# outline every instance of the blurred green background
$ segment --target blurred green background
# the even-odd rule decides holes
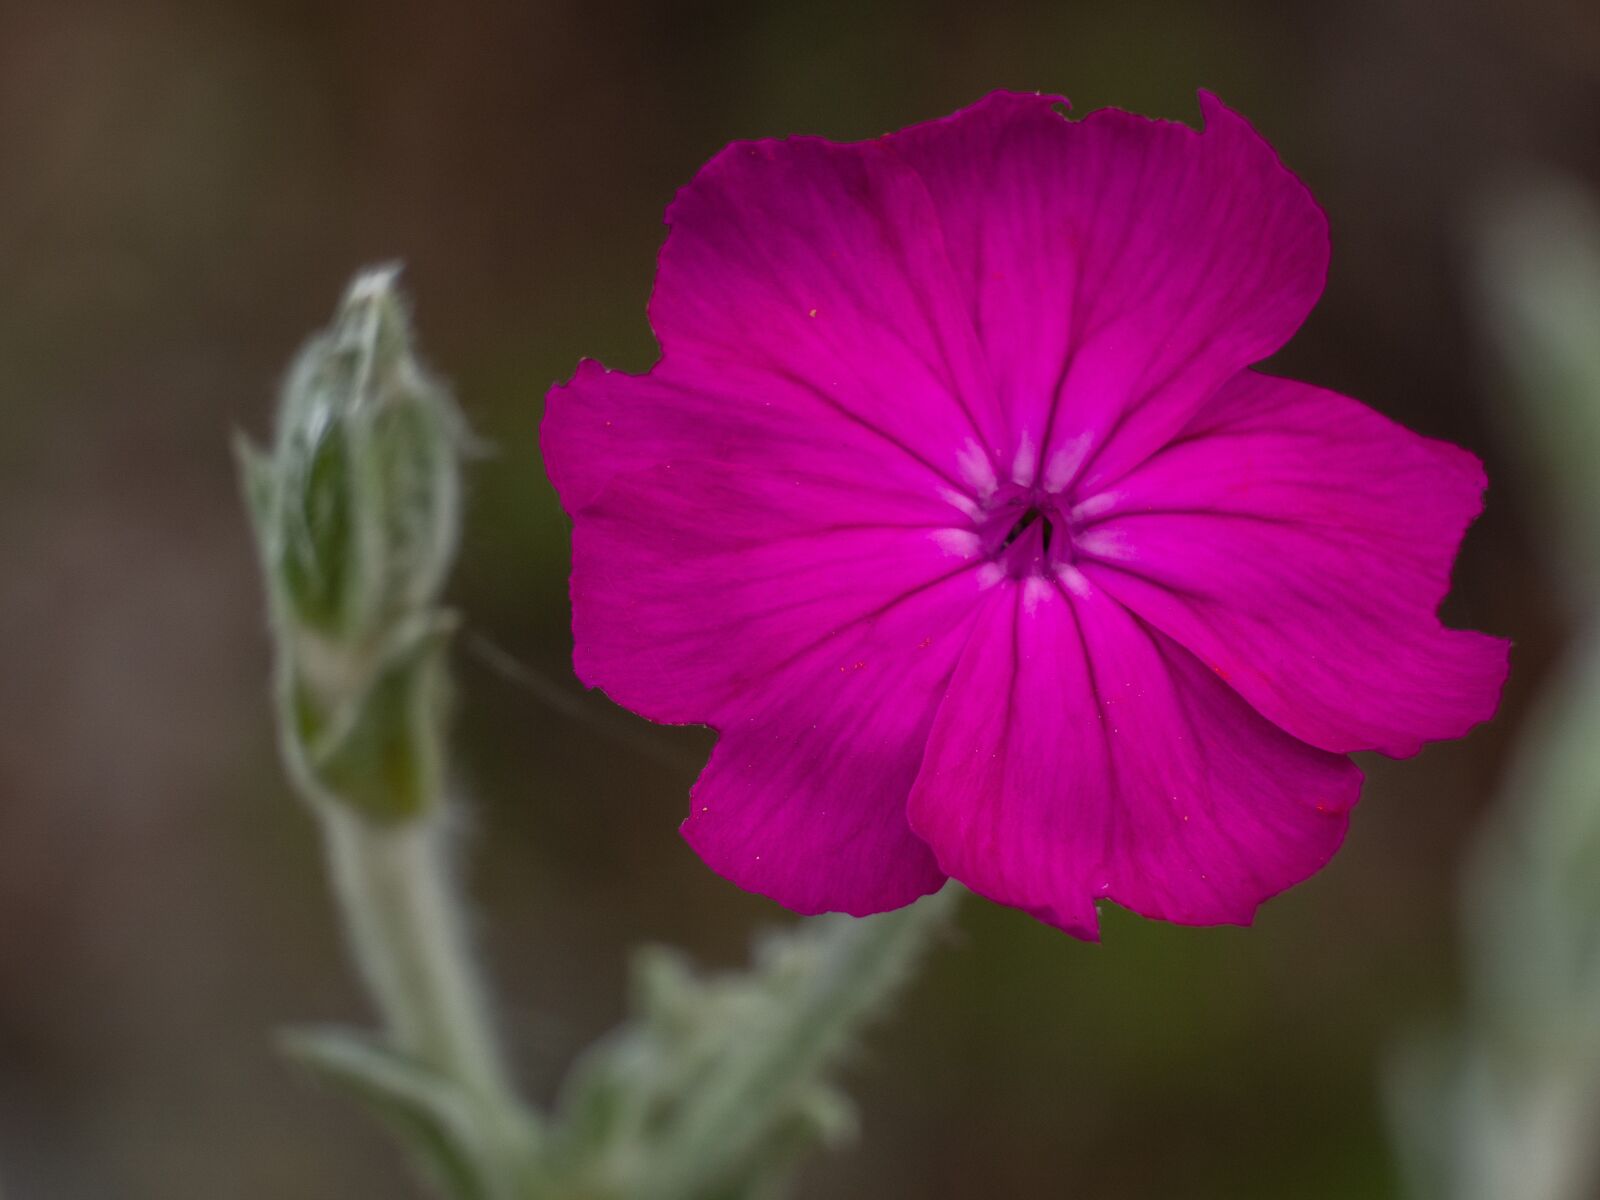
[[[1454,878],[1527,702],[1567,634],[1541,552],[1539,491],[1507,447],[1514,417],[1471,291],[1470,223],[1505,177],[1548,167],[1600,186],[1600,9],[1585,0],[1310,0],[970,3],[250,2],[4,0],[0,12],[0,541],[0,1174],[7,1197],[272,1200],[416,1195],[383,1138],[356,1112],[291,1075],[270,1049],[277,1024],[365,1015],[336,938],[313,828],[282,779],[273,747],[262,602],[227,445],[232,427],[264,431],[279,372],[361,264],[403,258],[425,349],[493,450],[473,466],[466,546],[453,594],[469,630],[458,657],[460,786],[476,812],[466,852],[521,1074],[546,1097],[575,1052],[620,1016],[627,947],[664,939],[712,963],[738,962],[751,932],[786,915],[706,872],[675,833],[707,733],[653,728],[581,693],[567,666],[566,524],[541,473],[535,438],[544,390],[586,356],[641,370],[655,355],[644,313],[666,201],[728,139],[799,132],[855,139],[945,113],[998,86],[1065,91],[1080,110],[1109,104],[1194,122],[1199,85],[1246,112],[1330,211],[1335,250],[1327,297],[1273,369],[1350,393],[1421,431],[1467,444],[1490,465],[1489,511],[1468,537],[1446,619],[1516,639],[1513,679],[1498,722],[1404,764],[1377,759],[1347,847],[1325,873],[1264,909],[1254,930],[1170,928],[1111,913],[1099,948],[975,901],[898,1014],[873,1032],[850,1080],[866,1114],[862,1144],[807,1168],[803,1197],[1391,1197],[1399,1185],[1380,1119],[1377,1069],[1398,1031],[1451,1005],[1457,984]],[[536,683],[493,669],[489,645],[518,659]]]

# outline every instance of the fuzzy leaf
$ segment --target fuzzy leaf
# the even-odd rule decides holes
[[[326,1086],[357,1101],[392,1131],[412,1154],[422,1170],[446,1195],[462,1200],[495,1200],[497,1189],[476,1164],[483,1161],[479,1136],[480,1124],[471,1101],[454,1083],[419,1063],[356,1031],[334,1028],[288,1030],[279,1037],[282,1050]]]

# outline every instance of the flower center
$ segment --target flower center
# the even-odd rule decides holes
[[[1012,485],[991,498],[984,512],[978,519],[978,533],[982,552],[1014,579],[1049,574],[1056,566],[1073,562],[1072,532],[1062,495]]]

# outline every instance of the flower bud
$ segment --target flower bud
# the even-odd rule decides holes
[[[331,637],[361,638],[402,614],[435,602],[453,556],[459,527],[459,418],[445,390],[425,373],[413,355],[408,317],[395,284],[395,268],[364,272],[351,284],[330,329],[312,340],[300,354],[285,385],[272,467],[279,481],[273,530],[277,572],[296,621]]]
[[[282,391],[274,446],[266,455],[241,441],[239,451],[278,643],[281,719],[286,755],[302,789],[318,799],[351,804],[371,816],[399,817],[423,811],[437,794],[444,687],[442,658],[453,621],[436,606],[455,552],[460,520],[459,456],[464,426],[446,389],[423,369],[414,355],[409,321],[392,266],[363,272],[349,287],[331,326],[309,342],[296,359]]]

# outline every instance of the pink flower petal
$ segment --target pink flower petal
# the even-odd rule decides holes
[[[1300,383],[1244,372],[1232,381],[1176,443],[1112,486],[1080,544],[1099,559],[1081,568],[1122,602],[1194,652],[1272,722],[1313,745],[1340,752],[1374,748],[1396,756],[1414,754],[1425,740],[1457,737],[1493,714],[1507,669],[1506,641],[1442,627],[1436,616],[1463,531],[1480,510],[1484,479],[1479,461],[1462,449],[1415,435],[1351,399]]]
[[[815,531],[775,532],[751,498],[698,479],[686,490],[665,467],[616,481],[586,513],[574,539],[572,587],[576,671],[587,685],[602,687],[614,700],[654,720],[728,725],[750,692],[797,655],[859,623],[871,625],[882,610],[949,580],[975,592],[978,563],[947,551],[924,530],[862,525]],[[640,514],[649,513],[649,537],[639,537]]]
[[[851,426],[879,437],[882,457],[918,465],[938,483],[977,495],[993,484],[992,453],[1002,425],[991,379],[941,245],[941,233],[924,183],[882,140],[845,146],[810,138],[732,144],[703,168],[668,209],[669,236],[663,248],[650,313],[668,365],[744,381],[760,379],[762,400],[802,411],[832,427]]]
[[[1305,188],[1242,118],[1202,91],[1203,131],[1107,108],[1070,123],[1055,112],[1059,97],[997,93],[953,117],[913,127],[888,140],[927,181],[957,280],[961,281],[1019,447],[1024,440],[1038,453],[1037,476],[1094,481],[1119,474],[1168,439],[1226,378],[1277,350],[1299,326],[1322,291],[1328,254],[1326,219]]]
[[[862,915],[899,907],[939,887],[946,877],[905,819],[906,799],[918,770],[939,699],[955,667],[978,606],[969,584],[955,579],[904,600],[883,612],[829,636],[766,681],[753,681],[737,715],[721,723],[722,736],[693,793],[683,835],[711,868],[746,889],[768,896],[797,912],[841,911]]]
[[[947,523],[957,514],[950,501],[964,501],[964,492],[945,487],[919,463],[885,444],[882,437],[847,420],[817,412],[814,405],[784,380],[734,364],[714,368],[659,362],[648,375],[634,376],[586,359],[570,382],[553,388],[547,397],[540,437],[546,468],[566,510],[576,516],[597,500],[613,477],[669,467],[685,477],[675,490],[693,490],[698,473],[740,473],[771,502],[784,497],[785,529],[799,520],[819,527],[869,510],[874,519]],[[725,526],[719,516],[705,526],[712,538]]]
[[[943,870],[991,899],[1019,907],[1082,938],[1097,937],[1096,899],[1110,899],[1148,916],[1189,924],[1248,923],[1260,902],[1319,870],[1338,848],[1359,789],[1361,774],[1348,760],[1307,746],[1268,723],[1177,644],[1146,627],[1081,577],[1071,590],[1008,584],[992,593],[938,712],[909,806],[911,826],[930,844]]]
[[[895,468],[921,476],[872,438],[811,419],[794,419],[790,409],[729,395],[715,373],[680,382],[664,364],[648,377],[633,377],[587,364],[570,386],[552,392],[544,433],[552,477],[575,516],[572,581],[575,665],[581,680],[653,720],[728,725],[751,691],[802,651],[947,578],[964,576],[967,591],[977,588],[961,499],[917,477],[914,489]]]
[[[643,379],[586,366],[570,386],[552,394],[545,432],[553,476],[575,513],[572,588],[576,671],[584,682],[652,720],[711,723],[723,736],[695,791],[684,835],[712,867],[747,889],[771,896],[797,911],[875,912],[907,903],[943,882],[928,848],[908,829],[904,807],[942,688],[952,670],[982,585],[963,514],[923,479],[910,491],[889,471],[860,471],[847,428],[829,432],[817,420],[791,422],[784,406],[749,405],[724,394],[718,377],[678,383],[666,367]],[[885,452],[870,437],[856,447],[876,462]]]

